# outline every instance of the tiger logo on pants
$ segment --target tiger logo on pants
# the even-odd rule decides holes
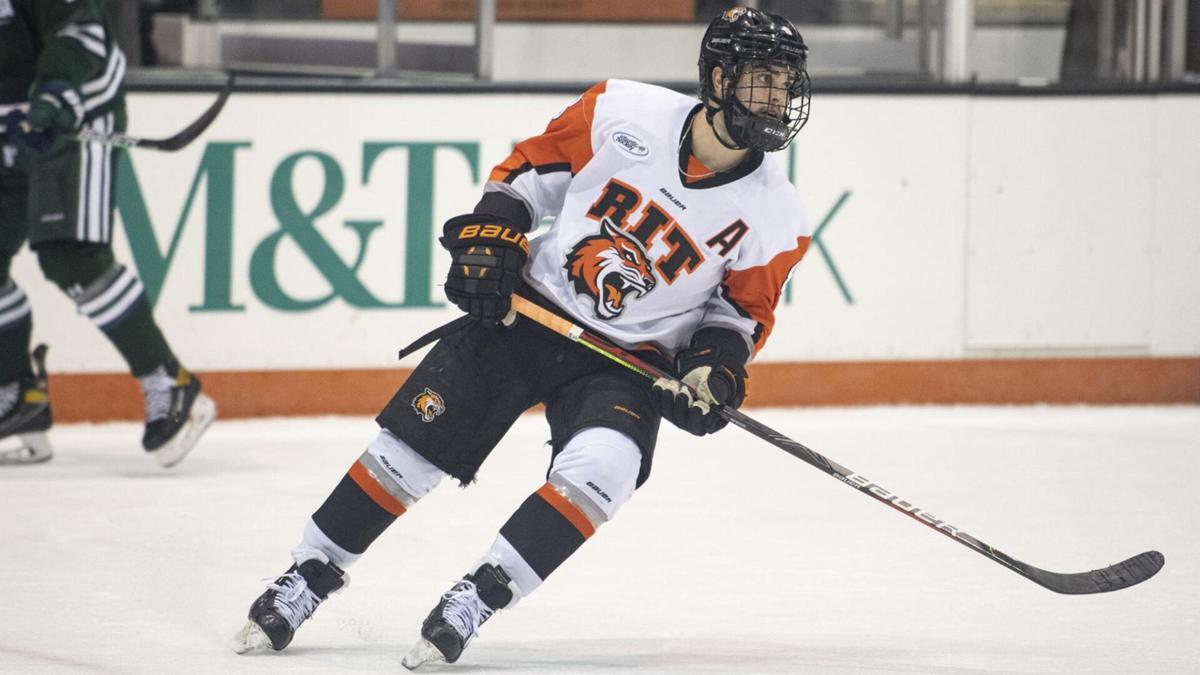
[[[446,409],[444,400],[441,395],[427,387],[423,391],[414,398],[411,405],[413,409],[423,422],[428,423],[432,422],[436,417],[444,413]]]

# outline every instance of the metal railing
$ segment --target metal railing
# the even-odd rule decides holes
[[[496,20],[495,0],[476,0],[476,9],[474,21],[473,69],[471,73],[476,80],[492,80],[493,68],[494,32]],[[397,76],[396,5],[395,0],[378,0],[378,21],[377,42],[378,62],[377,75],[383,77]],[[418,46],[432,55],[434,59],[446,65],[455,65],[462,47],[426,43]],[[439,54],[452,56],[446,59],[437,58]],[[458,67],[450,69],[456,72],[462,71],[460,63]]]
[[[692,75],[676,65],[678,54],[691,49],[704,21],[628,26],[612,21],[584,34],[573,22],[516,21],[497,31],[497,0],[474,0],[474,18],[411,20],[412,11],[394,0],[365,2],[377,15],[344,16],[329,21],[324,0],[195,0],[191,14],[175,13],[156,20],[175,49],[167,65],[231,68],[268,74],[488,82],[528,71],[527,81],[562,81],[609,76],[672,81]],[[1177,82],[1196,77],[1186,71],[1200,46],[1188,45],[1189,7],[1195,13],[1200,0],[855,0],[795,3],[790,0],[741,0],[743,4],[785,14],[797,21],[814,49],[813,74],[848,81],[914,83],[1012,82],[1038,84],[1090,82],[1140,85]],[[563,45],[604,32],[628,38],[630,49],[598,54],[596,59],[564,58]],[[513,60],[532,40],[545,46],[546,58],[525,68]],[[645,59],[638,50],[652,41],[660,53],[676,55],[673,59]],[[696,16],[707,15],[721,3],[696,0]],[[669,61],[672,70],[642,66]],[[1008,58],[1015,50],[1023,59]]]

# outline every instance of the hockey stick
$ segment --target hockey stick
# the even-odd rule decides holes
[[[205,131],[216,118],[223,108],[233,89],[234,76],[231,72],[217,98],[202,115],[184,129],[171,137],[163,139],[149,139],[139,138],[120,133],[106,133],[88,129],[81,130],[74,138],[80,142],[95,142],[112,146],[128,148],[137,147],[170,152],[177,151],[188,145]]]
[[[1115,591],[1135,585],[1152,577],[1163,567],[1166,558],[1157,551],[1148,551],[1107,567],[1081,573],[1059,573],[1043,570],[1011,557],[889,491],[873,481],[828,459],[820,454],[734,409],[719,407],[717,412],[734,424],[882,503],[1034,582],[1052,591],[1065,594],[1089,594]],[[675,378],[616,345],[606,338],[591,332],[515,294],[511,300],[514,311],[633,371],[653,380],[660,378]]]

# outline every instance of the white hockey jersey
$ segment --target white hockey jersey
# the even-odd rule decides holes
[[[692,156],[689,122],[700,101],[664,88],[631,81],[608,80],[593,87],[549,124],[544,134],[519,142],[510,156],[492,171],[485,190],[505,193],[525,203],[535,225],[548,215],[554,224],[531,242],[531,260],[525,271],[526,282],[582,324],[634,349],[650,342],[670,354],[687,345],[698,328],[713,326],[731,329],[745,336],[753,354],[763,347],[775,321],[773,315],[785,281],[806,250],[813,230],[799,196],[777,165],[756,152],[732,171],[713,174]]]

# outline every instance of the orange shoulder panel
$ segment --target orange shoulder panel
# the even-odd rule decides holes
[[[801,260],[810,242],[810,237],[798,237],[795,248],[779,253],[766,264],[741,270],[731,270],[726,273],[722,288],[723,297],[743,316],[754,320],[757,324],[753,335],[755,355],[763,347],[774,326],[774,310],[782,293],[783,285],[793,267]]]
[[[606,82],[601,82],[584,93],[579,99],[551,121],[542,134],[519,142],[509,156],[492,170],[488,180],[509,182],[522,172],[532,169],[567,170],[568,165],[571,173],[576,173],[592,158],[591,131],[597,97],[605,92]]]

